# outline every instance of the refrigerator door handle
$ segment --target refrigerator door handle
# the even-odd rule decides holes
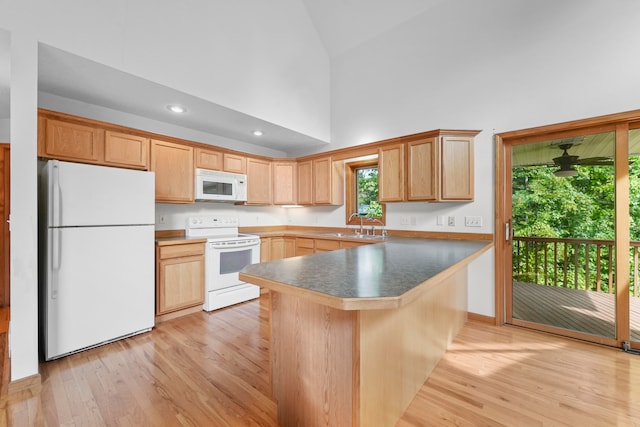
[[[60,201],[61,197],[61,191],[59,175],[59,168],[57,164],[53,164],[52,173],[52,191],[51,195],[52,201],[52,221],[51,225],[54,227],[60,226],[61,212],[61,205]]]
[[[61,230],[57,228],[52,228],[52,244],[51,248],[52,256],[51,284],[50,288],[51,296],[50,294],[51,299],[56,299],[58,290],[58,272],[61,266]]]

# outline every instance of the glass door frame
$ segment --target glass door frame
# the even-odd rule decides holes
[[[622,347],[624,342],[629,342],[632,348],[640,349],[640,342],[630,342],[629,249],[630,234],[629,229],[629,129],[640,128],[640,110],[515,131],[495,134],[496,156],[495,208],[496,212],[495,234],[495,305],[497,325],[510,324],[528,327],[547,332],[554,333],[611,346]],[[576,136],[588,133],[598,133],[615,131],[615,195],[616,311],[616,339],[611,339],[520,320],[513,319],[511,307],[512,289],[512,237],[513,233],[511,218],[512,206],[511,202],[512,192],[512,146]]]

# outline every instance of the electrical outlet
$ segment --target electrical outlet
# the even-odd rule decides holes
[[[438,216],[437,217],[437,225],[442,226],[445,224],[445,217],[444,215],[440,215]]]
[[[161,215],[159,218],[159,222],[160,224],[164,224],[165,223],[165,219],[164,215]]]
[[[410,225],[410,218],[407,216],[402,216],[401,219],[401,224],[404,225]]]
[[[417,225],[417,217],[415,216],[411,216],[410,219],[410,225],[415,226]]]
[[[465,226],[468,227],[482,227],[482,216],[465,216]]]
[[[451,226],[455,226],[456,224],[456,220],[455,216],[449,216],[448,219],[448,225]]]

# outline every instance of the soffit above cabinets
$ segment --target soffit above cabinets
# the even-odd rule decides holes
[[[327,145],[325,142],[243,113],[229,109],[211,102],[135,76],[49,46],[41,44],[39,48],[39,64],[38,77],[39,91],[167,123],[279,151],[284,153],[316,150]],[[174,103],[186,106],[187,112],[183,114],[172,113],[165,107]],[[259,138],[253,135],[252,130],[260,129],[264,134]]]

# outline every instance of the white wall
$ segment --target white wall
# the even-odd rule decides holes
[[[640,13],[640,3],[632,0],[603,1],[599,0],[532,1],[524,0],[457,0],[441,2],[427,12],[332,60],[332,148],[359,144],[438,128],[483,130],[476,138],[475,155],[475,202],[466,204],[388,204],[389,224],[391,228],[408,228],[397,224],[403,215],[416,216],[418,229],[450,231],[448,226],[435,226],[436,215],[455,215],[459,222],[454,231],[493,232],[494,133],[630,110],[639,109],[640,30],[636,20]],[[482,270],[482,274],[471,274],[469,311],[494,316],[492,269],[483,268],[493,263],[493,253],[474,261],[470,271]],[[485,223],[482,229],[466,229],[461,225],[465,215],[481,215]]]
[[[18,32],[13,32],[11,40],[11,136],[11,233],[10,242],[11,278],[11,318],[9,336],[12,380],[27,377],[38,373],[38,276],[37,199],[37,152],[36,148],[37,136],[37,41],[28,35]]]
[[[0,142],[6,143],[9,142],[10,138],[10,119],[0,119]]]
[[[27,2],[0,2],[0,28],[11,30],[20,29],[29,32],[41,42],[117,69],[322,140],[329,140],[329,59],[302,4],[297,0],[275,0],[267,2],[256,0],[191,0],[187,3],[164,0],[89,2],[82,0],[49,1],[36,0]]]

